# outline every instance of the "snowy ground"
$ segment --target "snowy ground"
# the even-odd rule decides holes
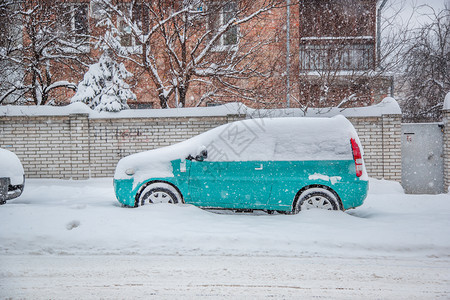
[[[289,298],[296,297],[319,298],[392,298],[399,299],[450,298],[450,195],[405,195],[399,185],[392,182],[372,180],[370,194],[364,205],[357,209],[345,212],[308,211],[295,215],[268,215],[264,213],[242,214],[205,211],[192,206],[155,205],[134,209],[120,207],[114,196],[111,179],[93,179],[87,181],[27,180],[24,195],[0,207],[0,298],[156,298]]]

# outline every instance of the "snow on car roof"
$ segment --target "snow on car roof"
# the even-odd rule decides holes
[[[217,161],[242,161],[265,160],[281,161],[300,160],[314,160],[349,159],[349,139],[357,136],[352,124],[343,116],[337,116],[332,118],[269,118],[253,119],[235,122],[221,126],[205,134],[210,136],[203,143],[209,153],[208,160]]]

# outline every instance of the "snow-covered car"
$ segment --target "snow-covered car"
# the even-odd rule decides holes
[[[8,150],[0,148],[0,204],[4,204],[8,200],[18,197],[22,194],[25,180],[23,167],[18,157],[12,152]]]
[[[331,118],[290,118],[250,119],[226,124],[174,145],[135,154],[122,158],[116,168],[114,182],[116,196],[119,202],[126,206],[134,207],[149,203],[185,203],[208,208],[215,208],[293,212],[311,208],[319,208],[333,210],[344,210],[362,205],[368,191],[368,178],[363,159],[363,151],[357,134],[351,123],[343,115]]]

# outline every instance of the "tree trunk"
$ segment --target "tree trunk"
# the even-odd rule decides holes
[[[164,109],[168,108],[168,98],[161,94],[159,95],[160,105],[162,109]]]
[[[178,87],[179,98],[179,102],[181,105],[181,107],[185,107],[186,99],[187,90],[185,86],[180,86],[182,87]]]
[[[37,85],[36,87],[37,76],[35,71],[33,71],[32,82],[33,84],[32,91],[33,103],[34,101],[35,105],[39,105],[38,97],[37,92]]]

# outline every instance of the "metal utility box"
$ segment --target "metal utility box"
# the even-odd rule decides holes
[[[412,123],[410,124],[402,124],[402,185],[406,193],[413,194],[435,194],[444,192],[444,172],[443,149],[443,125],[438,123]]]

